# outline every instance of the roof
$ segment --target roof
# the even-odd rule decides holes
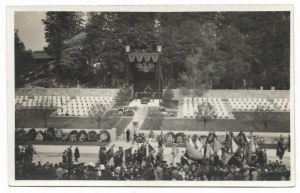
[[[34,51],[32,54],[33,59],[53,59],[53,57],[52,57],[43,51]]]

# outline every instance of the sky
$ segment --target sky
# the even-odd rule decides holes
[[[43,50],[43,49],[47,44],[45,40],[44,31],[44,26],[41,19],[45,19],[46,15],[46,12],[15,12],[15,24],[14,29],[18,29],[20,38],[24,43],[26,49],[29,49],[33,51]]]

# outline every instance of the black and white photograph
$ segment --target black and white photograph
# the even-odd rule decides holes
[[[9,164],[11,185],[57,185],[76,186],[80,185],[109,186],[289,186],[294,185],[294,115],[293,12],[292,6],[277,6],[253,7],[230,10],[230,6],[203,9],[166,6],[162,9],[155,7],[102,7],[98,9],[85,6],[61,8],[11,7],[8,13],[12,18],[8,27],[12,41],[8,43],[11,59],[9,107]]]

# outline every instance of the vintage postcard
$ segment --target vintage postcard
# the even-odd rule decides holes
[[[24,6],[7,8],[7,29],[8,119],[9,182],[10,186],[185,186],[282,187],[295,186],[294,105],[293,5],[219,5],[168,6]]]

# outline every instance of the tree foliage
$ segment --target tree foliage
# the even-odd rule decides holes
[[[209,121],[213,121],[216,117],[216,112],[213,106],[213,105],[208,102],[204,102],[200,104],[198,104],[197,109],[195,113],[195,118],[198,120],[203,122],[204,130],[206,130],[206,126]]]
[[[16,87],[22,86],[26,81],[25,79],[27,74],[32,70],[32,62],[33,64],[32,55],[32,51],[30,50],[26,50],[24,43],[21,40],[19,36],[18,30],[15,30],[14,34],[14,38],[15,56],[15,83]]]
[[[258,105],[254,112],[253,119],[254,126],[256,123],[260,123],[264,125],[264,129],[266,130],[269,127],[270,123],[275,122],[275,118],[272,113],[272,110],[268,107],[266,107],[262,105]]]
[[[159,62],[162,68],[163,87],[173,88],[178,87],[183,87],[195,90],[198,94],[210,88],[223,89],[240,89],[245,87],[244,82],[246,82],[246,88],[258,89],[262,86],[267,89],[274,85],[278,89],[289,89],[290,65],[290,12],[184,12],[168,13],[128,12],[91,12],[86,14],[87,18],[84,26],[81,12],[47,12],[46,19],[42,21],[45,25],[45,34],[48,45],[45,49],[50,55],[58,59],[57,72],[66,74],[65,78],[75,82],[79,81],[92,87],[118,87],[125,82],[132,83],[125,46],[131,45],[131,52],[156,52],[156,45],[162,45],[162,51],[159,57]],[[22,51],[22,43],[15,47]],[[20,63],[16,72],[22,72]]]
[[[97,121],[98,127],[99,130],[101,126],[101,122],[105,115],[107,111],[107,109],[105,105],[101,103],[97,103],[99,104],[95,104],[90,108],[89,115],[91,117]]]
[[[57,62],[56,71],[58,82],[60,80],[62,73],[60,65],[63,51],[66,47],[66,41],[71,38],[80,33],[83,29],[83,13],[79,12],[55,12],[51,11],[46,13],[46,19],[41,20],[45,26],[45,39],[48,44],[44,49],[51,57],[57,58]]]

